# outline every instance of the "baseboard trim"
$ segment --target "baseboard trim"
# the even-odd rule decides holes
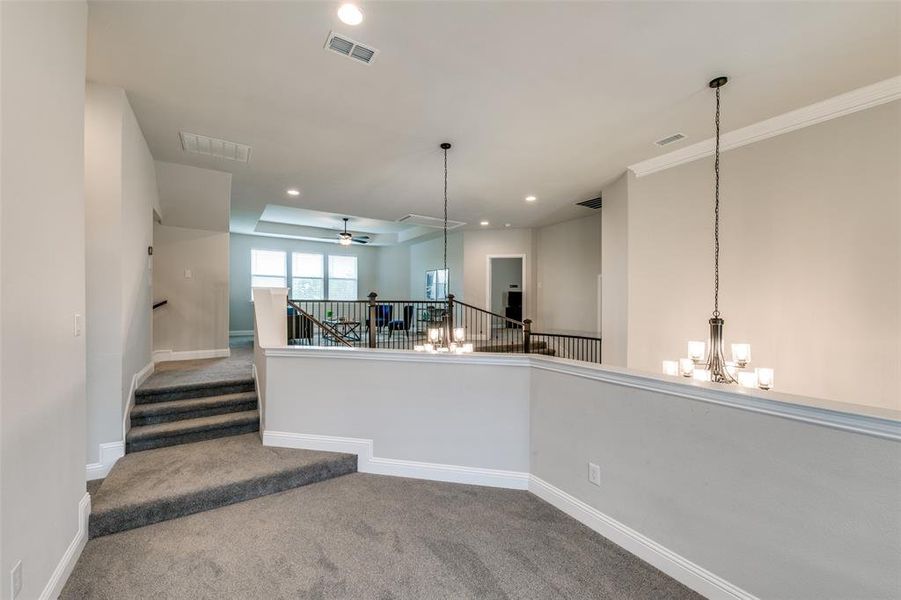
[[[295,448],[324,451],[352,453],[358,456],[358,472],[402,477],[512,489],[527,490],[529,483],[529,474],[523,472],[406,460],[377,457],[373,455],[373,441],[369,439],[328,436],[271,431],[263,431],[263,444],[269,446]]]
[[[40,600],[54,600],[58,598],[80,555],[88,539],[88,522],[91,504],[90,495],[85,492],[78,504],[78,529],[75,536],[64,553],[39,597]]]
[[[118,459],[124,456],[125,452],[125,446],[124,441],[118,441],[99,444],[99,452],[100,462],[87,464],[86,467],[86,480],[90,481],[96,479],[105,478]]]
[[[135,392],[155,370],[155,363],[152,359],[149,363],[138,372],[133,375],[131,384],[127,399],[126,406],[123,415],[122,435],[124,440],[130,427],[130,413],[134,405]]]
[[[230,349],[226,348],[222,349],[214,349],[190,351],[157,350],[153,352],[153,363],[215,358],[224,358],[230,356]]]
[[[528,488],[530,492],[668,575],[695,591],[712,600],[759,600],[755,596],[739,588],[600,511],[536,476],[531,474]]]
[[[253,336],[254,332],[253,330],[233,330],[229,332],[229,337],[242,337]]]

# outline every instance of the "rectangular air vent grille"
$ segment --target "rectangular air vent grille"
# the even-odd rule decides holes
[[[179,135],[182,147],[185,152],[198,154],[246,163],[250,161],[251,147],[247,145],[197,134],[181,131]]]
[[[413,225],[416,225],[435,228],[443,228],[443,219],[441,218],[410,214],[405,216],[398,219],[397,222]],[[448,220],[448,229],[454,229],[465,225],[467,223],[452,220]]]
[[[363,63],[368,64],[372,63],[378,51],[372,48],[368,47],[342,35],[330,32],[324,48]]]
[[[674,134],[659,140],[654,143],[659,146],[664,146],[681,140],[685,138],[686,136],[680,133]]]
[[[588,200],[582,202],[578,202],[577,205],[582,206],[593,209],[597,209],[601,208],[602,204],[602,197],[598,195],[598,197]]]

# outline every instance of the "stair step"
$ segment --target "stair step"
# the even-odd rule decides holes
[[[92,505],[89,528],[90,538],[102,536],[248,500],[355,472],[357,467],[357,455],[339,453],[267,447],[262,445],[258,434],[248,434],[129,454],[119,460],[91,499]]]
[[[230,379],[226,380],[197,382],[158,387],[145,385],[137,389],[135,393],[135,405],[223,395],[255,391],[254,379],[250,378],[245,379]]]
[[[132,453],[157,448],[252,432],[259,430],[259,410],[249,410],[240,412],[148,425],[132,427],[126,436],[126,453]]]
[[[153,403],[138,404],[133,407],[130,416],[132,427],[156,424],[236,412],[242,412],[257,409],[257,395],[253,391],[238,393]]]

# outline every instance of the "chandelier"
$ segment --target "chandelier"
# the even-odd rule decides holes
[[[748,343],[731,343],[732,361],[727,361],[724,352],[724,338],[723,334],[724,322],[718,307],[719,281],[719,258],[720,244],[719,235],[720,201],[720,88],[729,81],[724,75],[709,81],[709,87],[714,89],[716,97],[714,170],[715,174],[714,241],[714,308],[709,322],[709,335],[707,341],[688,341],[688,357],[677,361],[663,360],[663,372],[668,375],[677,375],[702,381],[731,384],[737,383],[745,387],[758,387],[765,390],[773,388],[774,370],[770,368],[758,368],[752,371],[748,369],[751,358],[751,349]]]
[[[419,351],[433,353],[461,354],[473,352],[473,343],[465,343],[465,327],[450,328],[450,314],[445,314],[441,326],[427,329],[427,343],[414,346],[414,350]],[[447,152],[451,147],[451,143],[446,142],[439,144],[444,154],[444,211],[443,234],[443,259],[444,271],[447,275],[445,280],[446,290],[450,290],[450,275],[448,269],[447,260],[448,202],[448,181]],[[447,310],[452,310],[450,302]]]

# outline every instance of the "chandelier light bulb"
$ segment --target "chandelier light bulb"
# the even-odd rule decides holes
[[[711,382],[711,374],[710,370],[706,369],[694,369],[692,374],[692,378],[697,381],[707,382]]]
[[[751,348],[749,343],[734,343],[731,345],[733,361],[741,368],[746,367],[751,360]]]
[[[462,343],[465,338],[465,329],[461,327],[453,329],[454,342]]]
[[[691,377],[693,373],[695,366],[694,360],[691,358],[681,358],[679,361],[679,373],[684,377]]]
[[[774,370],[771,368],[757,368],[756,370],[757,384],[760,389],[767,390],[772,389],[774,382]]]
[[[679,365],[678,361],[668,360],[663,360],[662,363],[662,370],[665,375],[674,376],[679,376]]]
[[[704,360],[706,345],[704,341],[688,341],[688,355],[694,362],[698,363]]]
[[[757,388],[757,376],[756,372],[748,371],[739,371],[738,374],[738,382],[740,386],[748,388]]]
[[[342,5],[341,5],[337,12],[338,18],[345,24],[353,26],[359,25],[363,20],[363,14],[361,10],[353,4],[347,3]]]

